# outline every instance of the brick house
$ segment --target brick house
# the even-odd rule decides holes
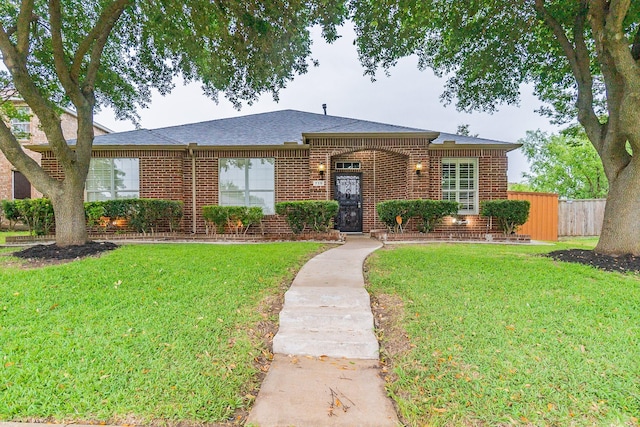
[[[456,200],[461,203],[460,215],[464,218],[463,225],[454,225],[450,219],[439,227],[461,231],[485,231],[487,223],[478,213],[481,200],[507,199],[507,152],[520,146],[515,144],[347,118],[289,110],[279,111],[150,130],[144,129],[103,135],[95,138],[93,159],[86,186],[86,200],[97,200],[124,197],[160,198],[183,201],[185,205],[184,230],[193,233],[206,232],[201,210],[204,205],[260,205],[265,213],[264,228],[266,232],[286,232],[288,228],[282,218],[274,214],[274,203],[293,200],[337,200],[341,206],[335,228],[345,232],[367,232],[384,227],[377,217],[375,207],[378,202],[393,199],[415,199],[420,198]],[[31,146],[42,155],[42,166],[53,176],[62,176],[56,160],[46,146]]]
[[[41,193],[32,187],[26,177],[13,166],[0,151],[0,200],[10,200],[42,197]],[[17,97],[10,97],[8,101],[14,103],[15,107],[26,115],[30,115],[29,120],[11,119],[11,130],[23,146],[43,145],[48,142],[45,134],[40,127],[40,123],[36,115],[30,114],[29,108],[25,102]],[[76,138],[77,132],[77,115],[71,110],[64,109],[60,117],[63,136],[68,139]],[[94,135],[102,135],[112,132],[100,124],[94,123]],[[29,150],[24,150],[40,164],[40,153]]]

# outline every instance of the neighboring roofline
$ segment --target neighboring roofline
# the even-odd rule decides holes
[[[93,126],[109,134],[114,133],[116,133],[114,131],[99,123],[94,121]],[[77,118],[77,112],[68,108],[62,108],[63,111]]]
[[[7,100],[12,101],[19,101],[27,105],[26,101],[20,96],[18,91],[16,89]],[[99,123],[94,121],[93,126],[109,134],[114,133],[114,131]],[[68,108],[64,107],[61,109],[66,113],[71,115],[77,118],[77,112]]]
[[[361,138],[365,137],[368,138],[392,138],[396,137],[411,138],[419,137],[428,139],[432,141],[440,136],[440,132],[428,131],[417,131],[405,132],[399,131],[397,132],[374,132],[370,133],[362,132],[341,132],[337,133],[325,132],[303,132],[302,134],[303,140],[310,138]]]
[[[445,150],[452,149],[456,150],[469,149],[496,149],[510,151],[520,148],[522,144],[509,143],[495,144],[475,144],[453,143],[433,143],[429,145],[429,150]]]

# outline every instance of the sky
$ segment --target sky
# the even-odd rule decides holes
[[[546,118],[535,112],[541,104],[532,94],[531,88],[523,87],[520,106],[504,106],[494,114],[478,113],[469,114],[457,111],[454,105],[444,106],[439,100],[444,88],[445,80],[436,77],[430,70],[418,71],[416,57],[403,58],[388,76],[380,71],[374,83],[369,76],[363,76],[364,70],[358,61],[356,48],[353,44],[355,36],[352,28],[343,27],[340,32],[342,37],[332,44],[326,44],[315,29],[311,56],[321,64],[317,67],[310,67],[306,74],[295,77],[279,95],[279,102],[275,102],[270,94],[265,94],[252,105],[244,105],[239,112],[222,95],[218,104],[203,94],[199,84],[183,85],[181,80],[176,80],[176,86],[172,93],[164,97],[155,93],[148,109],[139,110],[141,127],[149,129],[286,109],[292,109],[323,114],[322,104],[327,104],[327,114],[443,132],[454,133],[459,125],[468,124],[471,133],[485,138],[508,142],[516,142],[525,136],[527,130],[541,129],[549,132],[558,131]],[[509,153],[509,182],[523,182],[522,173],[528,170],[527,160],[519,150]],[[128,121],[117,121],[112,111],[106,109],[95,115],[95,121],[115,131],[134,130],[134,125]]]

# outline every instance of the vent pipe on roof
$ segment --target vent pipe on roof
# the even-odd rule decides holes
[[[321,105],[323,106],[322,107],[324,111],[324,115],[327,115],[327,104],[325,103]]]

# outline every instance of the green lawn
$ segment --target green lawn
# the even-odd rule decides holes
[[[592,241],[565,242],[555,246],[452,245],[442,244],[400,247],[376,252],[368,261],[370,292],[375,295],[398,295],[404,303],[403,325],[413,346],[409,351],[391,357],[393,378],[387,390],[399,405],[401,415],[409,425],[637,425],[640,412],[640,279],[634,276],[603,272],[581,265],[556,262],[537,254],[560,248],[594,245]]]
[[[312,243],[232,245],[180,244],[124,246],[99,258],[91,258],[67,264],[31,270],[0,266],[0,420],[46,419],[53,421],[86,421],[135,424],[155,420],[161,423],[184,421],[191,423],[224,421],[251,402],[249,392],[255,390],[257,378],[254,360],[264,350],[256,326],[262,320],[261,303],[266,296],[282,292],[282,283],[292,280],[294,271],[322,245]]]

